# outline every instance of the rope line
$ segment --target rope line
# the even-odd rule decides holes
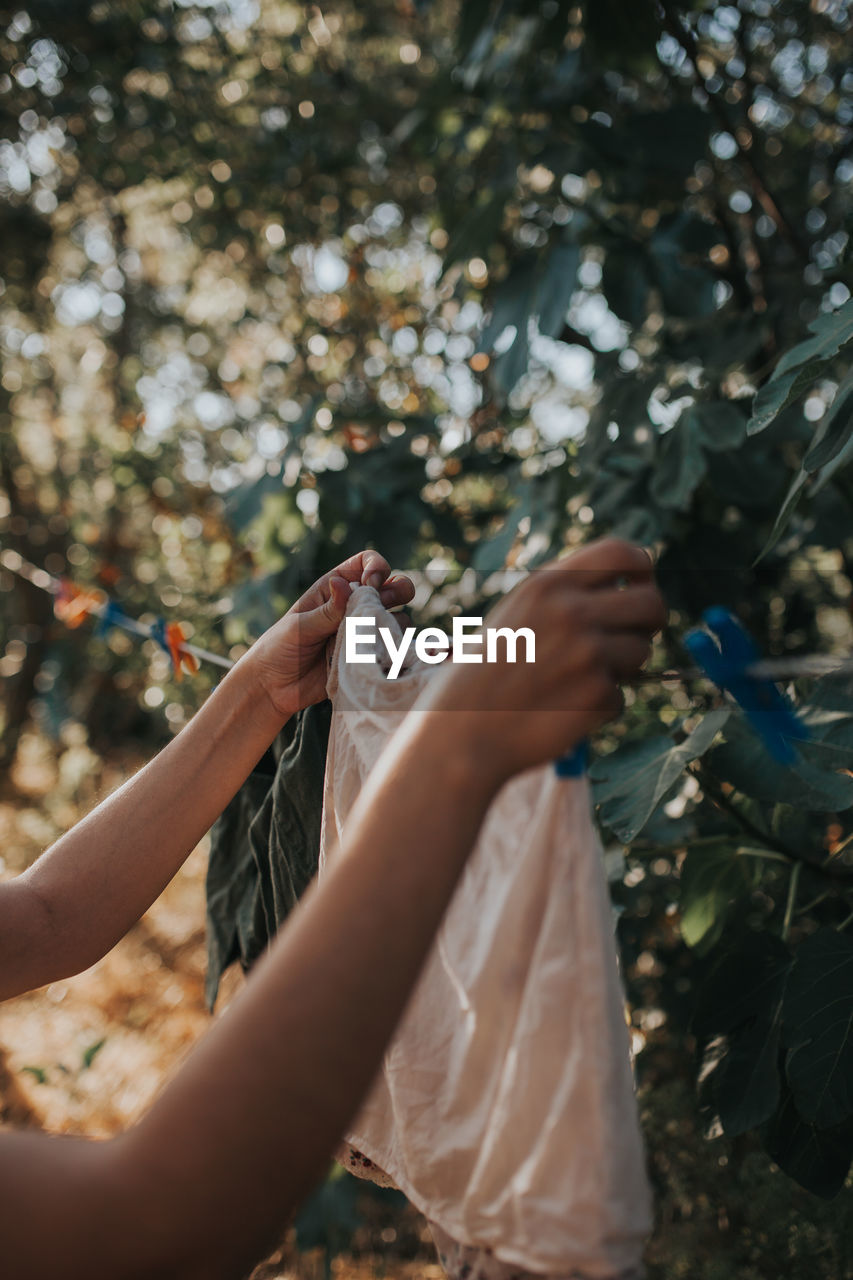
[[[99,617],[107,623],[121,628],[144,639],[152,639],[162,648],[170,652],[157,633],[157,623],[148,625],[126,615],[110,599],[98,600],[93,598],[86,603],[84,613]],[[63,580],[32,564],[14,550],[4,549],[0,554],[0,566],[54,596],[60,598],[65,588]],[[235,665],[232,660],[181,639],[175,647],[178,652],[229,670]]]
[[[853,657],[816,653],[782,658],[761,659],[745,668],[746,675],[775,681],[810,676],[853,674]],[[110,599],[98,600],[93,597],[85,605],[82,615],[93,614],[109,624],[117,626],[144,639],[152,639],[162,648],[167,648],[157,633],[158,623],[146,625],[124,614]],[[58,598],[65,588],[65,581],[32,564],[14,550],[6,549],[0,551],[0,566]],[[696,666],[672,668],[662,671],[640,671],[629,683],[709,681],[707,673]],[[227,670],[235,666],[234,661],[181,639],[175,646],[178,652]]]

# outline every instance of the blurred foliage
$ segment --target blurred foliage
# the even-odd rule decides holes
[[[416,604],[426,617],[502,590],[501,570],[534,568],[557,551],[608,530],[656,546],[671,617],[656,659],[662,670],[683,660],[677,637],[712,602],[732,607],[773,655],[850,649],[853,530],[850,270],[853,93],[847,0],[634,3],[494,0],[306,4],[272,0],[97,4],[40,2],[0,13],[0,191],[4,236],[0,309],[0,510],[3,544],[54,573],[106,587],[129,614],[187,619],[200,643],[235,655],[331,561],[374,543],[399,567],[424,572]],[[729,1142],[724,1176],[713,1173],[712,1142],[687,1168],[651,1149],[671,1252],[660,1275],[699,1274],[700,1232],[691,1264],[675,1259],[689,1222],[736,1215],[752,1224],[722,1270],[705,1261],[703,1275],[791,1275],[794,1255],[831,1277],[852,1272],[841,1215],[807,1210],[832,1243],[807,1248],[810,1227],[761,1221],[760,1204],[806,1215],[798,1189],[774,1174],[761,1145],[797,1181],[822,1196],[839,1191],[853,1155],[853,1085],[850,811],[853,703],[846,683],[827,678],[797,686],[813,736],[796,771],[776,768],[741,719],[704,686],[667,682],[627,691],[627,717],[604,737],[593,775],[614,866],[637,1068],[650,1136],[666,1131],[665,1108],[701,1060],[701,1105]],[[59,631],[40,592],[1,573],[5,756],[31,710],[49,730],[78,719],[103,743],[148,736],[179,728],[212,677],[172,684],[162,656],[114,631],[106,640]]]

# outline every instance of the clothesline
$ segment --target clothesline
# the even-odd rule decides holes
[[[176,676],[181,677],[181,657],[190,670],[196,670],[202,660],[227,670],[234,666],[233,660],[187,641],[180,623],[167,623],[160,617],[150,624],[144,624],[126,614],[100,589],[80,587],[68,578],[55,576],[28,561],[16,551],[7,548],[0,551],[0,566],[54,596],[57,616],[74,628],[90,615],[98,617],[104,632],[114,625],[145,639],[153,639],[171,658]],[[809,676],[853,674],[853,660],[847,656],[815,653],[781,658],[763,658],[744,669],[747,676],[777,681]],[[679,667],[662,670],[646,670],[637,673],[629,683],[708,680],[708,673],[700,667]]]
[[[152,639],[170,656],[177,679],[181,676],[182,663],[192,671],[197,670],[199,661],[205,661],[225,669],[233,668],[234,662],[230,659],[188,642],[179,623],[168,623],[160,617],[150,624],[144,624],[124,613],[103,591],[79,587],[69,579],[55,576],[29,562],[16,551],[4,548],[0,553],[0,566],[26,580],[36,587],[54,595],[56,615],[69,626],[76,627],[89,615],[98,617],[104,630],[114,626],[146,639]]]

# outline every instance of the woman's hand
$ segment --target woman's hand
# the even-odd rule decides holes
[[[454,742],[497,786],[517,772],[565,754],[590,732],[621,713],[624,703],[618,683],[633,678],[649,656],[652,636],[665,624],[665,606],[654,580],[652,561],[644,549],[614,538],[591,543],[576,553],[535,570],[485,618],[486,627],[529,628],[535,633],[535,662],[525,663],[525,644],[520,640],[516,662],[506,662],[506,646],[498,642],[499,662],[479,665],[447,664],[426,705],[442,713],[435,725],[436,734]]]
[[[344,617],[352,583],[374,586],[378,591],[383,605],[388,608],[405,604],[412,599],[415,589],[410,579],[402,575],[391,577],[388,561],[376,551],[366,550],[351,557],[322,576],[296,602],[252,647],[240,662],[253,669],[253,676],[265,691],[277,712],[286,719],[300,709],[326,697],[326,646]]]

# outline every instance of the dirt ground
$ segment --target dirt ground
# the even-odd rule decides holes
[[[54,1132],[110,1136],[136,1120],[212,1022],[203,999],[205,967],[204,911],[205,842],[196,849],[161,897],[122,941],[89,971],[0,1005],[0,1126],[29,1126]],[[128,755],[106,763],[89,750],[82,736],[71,731],[61,752],[35,734],[23,737],[13,768],[0,789],[0,880],[17,874],[95,803],[145,762]],[[367,1205],[364,1225],[353,1234],[351,1250],[331,1259],[331,1274],[341,1280],[370,1280],[374,1275],[412,1280],[440,1280],[444,1273],[436,1263],[423,1219],[413,1209],[384,1211]],[[253,1280],[319,1280],[327,1274],[324,1248],[298,1252],[291,1229],[280,1251],[255,1271]],[[243,982],[234,969],[224,981],[215,1016],[220,1016]]]

